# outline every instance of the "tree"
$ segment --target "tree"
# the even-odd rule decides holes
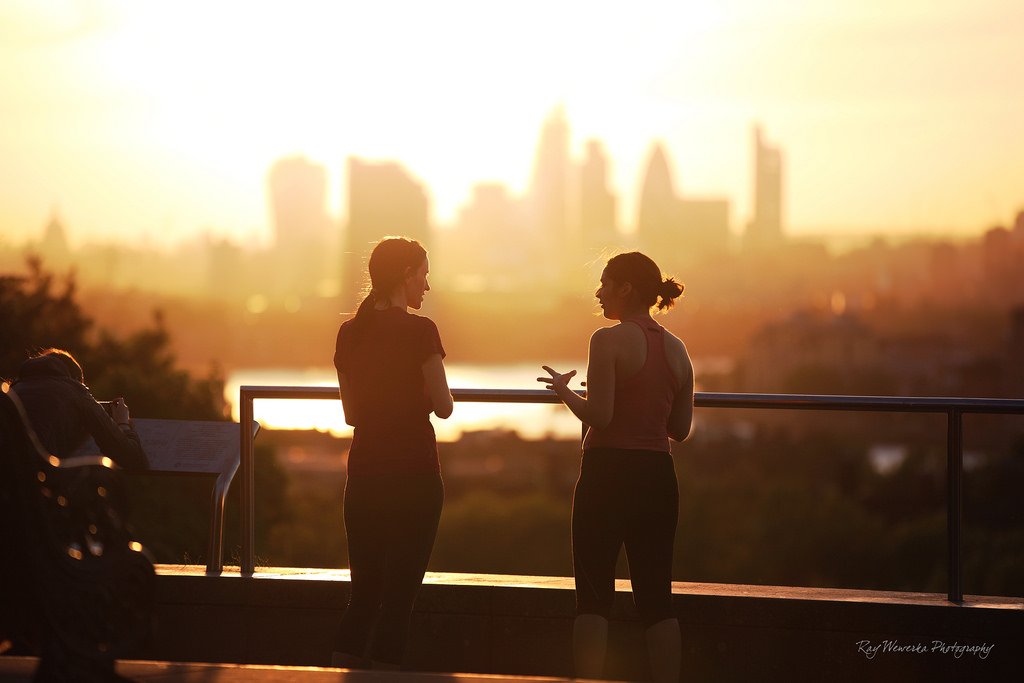
[[[0,377],[9,378],[14,377],[20,364],[31,353],[51,346],[67,349],[77,356],[88,348],[87,338],[93,323],[80,308],[75,299],[76,287],[74,277],[68,276],[57,290],[54,275],[43,270],[41,261],[33,256],[28,261],[28,275],[0,275]]]
[[[165,419],[228,420],[227,408],[223,394],[223,379],[214,367],[206,378],[194,378],[178,367],[170,348],[170,336],[159,311],[154,311],[151,325],[119,339],[96,325],[76,301],[76,280],[72,272],[61,279],[46,271],[37,256],[28,258],[26,275],[0,275],[0,378],[15,378],[20,365],[30,354],[53,346],[71,352],[83,367],[87,384],[96,398],[124,397],[134,416]],[[200,479],[139,474],[131,476],[128,489],[132,523],[139,538],[161,562],[203,562],[206,550],[211,483]],[[260,492],[260,505],[257,511],[257,545],[265,545],[265,537],[274,523],[285,516],[286,475],[269,453],[258,452],[255,476]],[[238,493],[234,486],[226,514],[229,521],[226,547],[231,548],[236,540]]]

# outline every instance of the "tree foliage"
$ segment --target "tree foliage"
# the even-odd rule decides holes
[[[178,366],[161,312],[154,310],[151,325],[120,338],[98,327],[78,302],[74,274],[60,278],[45,270],[39,258],[29,258],[25,275],[1,275],[0,285],[0,378],[14,379],[22,362],[32,353],[51,347],[66,349],[79,360],[92,394],[101,400],[124,396],[133,417],[202,420],[226,420],[228,416],[220,373],[213,367],[207,377],[196,379]],[[212,482],[204,478],[166,476],[142,473],[130,475],[131,520],[139,538],[159,562],[202,563],[206,561]],[[257,545],[264,544],[268,530],[285,516],[286,475],[266,449],[257,449],[255,479],[260,492],[260,505],[257,510]],[[230,561],[238,541],[238,487],[234,485],[228,500],[226,537],[227,557]]]
[[[196,379],[178,367],[170,346],[170,336],[160,312],[154,310],[151,325],[121,339],[98,327],[82,309],[76,298],[75,277],[70,274],[61,280],[45,270],[37,258],[29,258],[27,275],[0,275],[0,371],[0,377],[13,378],[22,361],[34,352],[50,347],[62,348],[72,353],[83,367],[87,384],[98,399],[124,396],[134,415],[154,418],[197,419],[226,419],[222,377],[214,367],[206,378]]]
[[[74,277],[69,276],[59,284],[53,275],[43,270],[41,262],[34,257],[28,260],[28,275],[0,275],[0,377],[14,377],[21,362],[33,352],[52,346],[69,350],[77,356],[89,349],[88,339],[93,322],[80,308],[75,298],[76,290]]]

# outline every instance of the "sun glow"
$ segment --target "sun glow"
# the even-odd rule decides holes
[[[538,129],[553,106],[564,105],[576,149],[592,136],[604,141],[623,226],[631,227],[637,186],[652,142],[661,139],[671,152],[681,192],[730,197],[739,225],[749,216],[749,128],[760,120],[787,151],[787,216],[795,229],[863,224],[888,228],[942,224],[982,230],[988,220],[1013,214],[1022,198],[1013,178],[1024,144],[1017,132],[1024,105],[1015,94],[1024,78],[1024,6],[1014,0],[910,0],[882,5],[875,3],[724,0],[718,3],[640,1],[626,5],[575,2],[332,2],[244,3],[193,0],[136,3],[125,0],[15,0],[0,7],[0,81],[5,91],[0,188],[15,188],[0,197],[0,227],[8,234],[36,230],[56,201],[75,230],[97,237],[148,234],[158,240],[182,239],[206,230],[258,240],[268,235],[265,176],[274,160],[300,153],[329,168],[331,211],[341,218],[344,159],[348,156],[399,160],[430,189],[436,222],[449,223],[475,183],[495,179],[520,192],[528,180]],[[940,152],[949,165],[929,163]]]

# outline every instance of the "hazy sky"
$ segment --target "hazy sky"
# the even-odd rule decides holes
[[[260,241],[269,235],[265,187],[268,168],[279,157],[299,153],[329,168],[331,213],[343,213],[344,158],[397,159],[430,188],[435,222],[449,223],[476,181],[502,181],[517,193],[526,187],[541,123],[557,105],[565,107],[576,155],[589,137],[601,138],[611,159],[611,185],[620,198],[620,222],[631,228],[642,171],[653,140],[665,142],[681,193],[732,199],[734,229],[739,231],[750,217],[751,127],[757,121],[785,153],[787,225],[793,233],[837,230],[978,232],[1024,209],[1024,2],[1017,0],[738,0],[645,2],[433,0],[429,2],[220,2],[213,0],[3,0],[0,4],[0,240],[38,235],[55,205],[76,243],[89,238],[174,242],[206,231]]]

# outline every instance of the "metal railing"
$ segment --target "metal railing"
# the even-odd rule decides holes
[[[753,409],[945,414],[947,419],[947,548],[948,576],[947,597],[950,602],[959,603],[963,601],[962,546],[963,416],[967,414],[1024,414],[1024,400],[1012,399],[807,395],[774,394],[709,393],[697,392],[694,401],[696,408],[730,408]],[[255,572],[253,435],[251,430],[241,430],[241,522],[242,526],[241,575],[251,575]],[[339,400],[338,389],[332,387],[260,386],[241,386],[240,391],[240,424],[251,424],[253,419],[253,401],[263,399]],[[471,402],[556,404],[561,402],[551,391],[544,389],[452,389],[456,401]]]

